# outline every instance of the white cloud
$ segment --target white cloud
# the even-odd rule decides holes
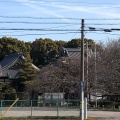
[[[53,2],[49,4],[49,3],[41,1],[37,2],[39,1],[33,1],[33,0],[30,2],[34,2],[34,3],[49,7],[53,7],[62,9],[63,12],[64,10],[67,11],[83,12],[86,13],[95,14],[107,17],[118,17],[116,18],[120,17],[119,11],[117,14],[116,10],[114,13],[115,8],[120,7],[119,3],[118,5],[109,5],[93,6],[81,6],[75,5],[77,6],[73,5],[75,6],[68,4],[59,4],[54,2],[53,4]],[[50,14],[57,17],[63,17],[62,15],[58,14],[55,12],[49,9],[45,9],[46,11],[46,13]]]
[[[79,12],[87,15],[87,14],[91,15],[89,14],[93,15],[97,15],[103,18],[103,17],[107,18],[106,17],[114,18],[112,17],[116,18],[120,18],[120,13],[114,10],[117,10],[113,7],[120,7],[119,3],[118,5],[109,5],[93,6],[83,6],[73,5],[65,3],[66,4],[60,4],[57,2],[52,2],[50,3],[42,1],[28,0],[15,0],[18,1],[23,4],[37,10],[37,11],[53,16],[60,18],[63,18],[61,19],[67,22],[71,22],[66,19],[64,18],[66,17],[61,14],[63,13],[59,14],[61,13],[58,14],[58,12],[63,11],[61,12],[65,11],[70,13],[71,12]],[[50,8],[53,8],[57,10],[53,10]],[[82,15],[81,17],[83,17]],[[84,16],[85,18],[85,15]]]
[[[40,12],[54,16],[62,19],[63,21],[70,22],[69,20],[65,19],[65,17],[59,14],[54,11],[47,8],[41,6],[37,6],[38,4],[38,2],[26,0],[16,0],[19,2],[34,9],[38,10]],[[37,5],[35,5],[36,2]],[[33,3],[34,3],[34,4],[33,5]],[[39,2],[39,4],[40,4],[40,3]]]
[[[119,11],[118,13],[116,12],[114,12],[114,8],[120,7],[120,5],[107,5],[109,6],[105,5],[107,6],[104,5],[99,7],[95,6],[96,7],[92,6],[94,7],[88,6],[79,6],[75,5],[77,6],[67,5],[60,5],[56,3],[49,4],[41,2],[38,2],[38,3],[46,6],[50,6],[59,8],[70,11],[83,12],[88,13],[95,14],[107,17],[118,17],[116,18],[120,17]]]

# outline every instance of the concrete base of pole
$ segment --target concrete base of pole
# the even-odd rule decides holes
[[[80,120],[84,120],[84,81],[81,81],[81,94],[80,107]]]
[[[87,119],[87,98],[85,96],[84,103],[84,119]]]

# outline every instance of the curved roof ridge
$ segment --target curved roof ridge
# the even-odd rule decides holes
[[[14,65],[20,56],[23,56],[23,53],[21,52],[15,52],[17,53],[12,53],[7,56],[0,62],[1,68],[1,70],[4,70],[9,68]]]

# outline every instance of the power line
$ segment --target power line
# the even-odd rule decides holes
[[[22,22],[18,21],[0,21],[0,23],[17,23],[30,24],[81,24],[79,23],[74,23],[62,22],[28,22],[20,21]]]
[[[22,21],[0,21],[0,23],[16,23],[29,24],[67,24],[80,25],[82,23],[74,23],[76,22],[72,23],[74,22],[69,23],[71,22],[67,23],[69,22],[30,22],[26,21],[28,22]],[[120,23],[85,23],[85,25],[120,25]]]
[[[0,28],[0,30],[8,30],[6,31],[11,30],[9,31],[13,30],[24,31],[81,31],[77,29],[39,29],[25,28]]]
[[[11,19],[16,18],[20,18],[24,19],[22,18],[29,19],[48,19],[46,20],[50,19],[48,20],[55,19],[68,19],[77,20],[81,20],[81,18],[62,18],[58,17],[60,18],[56,17],[39,17],[25,16],[0,16],[0,18],[13,18]]]
[[[81,32],[66,32],[64,33],[50,33],[38,34],[20,34],[14,35],[16,34],[6,35],[8,34],[0,35],[1,36],[25,36],[38,35],[46,35],[59,34],[68,34],[79,33]]]
[[[43,28],[39,29],[40,28],[0,28],[0,30],[5,31],[10,31],[8,30],[13,31],[59,31],[57,32],[62,31],[75,31],[75,32],[79,31],[79,32],[83,30],[79,29],[53,29],[49,28],[51,29],[47,28]],[[116,31],[120,31],[120,28],[113,28],[109,29],[101,28],[97,28],[93,29],[87,29],[83,31],[100,31],[111,32],[109,31],[107,30]],[[92,27],[91,26],[91,28],[92,28]]]
[[[104,32],[103,33],[93,32],[86,32],[89,33],[93,33],[100,34],[104,34],[115,35],[120,36],[120,34],[116,34]]]
[[[120,25],[120,23],[87,23],[84,25]]]
[[[63,25],[54,27],[44,28],[41,29],[49,29],[58,28],[65,27],[63,28],[73,26],[75,25],[71,24],[69,25]],[[16,30],[17,31],[15,31],[14,30],[10,33],[12,33],[13,31],[15,32],[21,32]],[[3,29],[3,28],[2,27],[2,29]]]
[[[80,20],[83,18],[76,18],[66,17],[62,18],[58,17],[60,18],[56,17],[40,17],[26,16],[0,16],[0,18],[13,18],[11,19],[16,18],[18,18],[25,19],[23,18],[28,19],[44,19],[48,20],[55,19],[60,19],[58,20],[62,19],[63,21],[63,19],[76,20]],[[120,18],[85,18],[85,20],[105,20],[103,21],[108,20],[120,20]]]

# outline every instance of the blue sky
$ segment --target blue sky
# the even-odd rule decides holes
[[[33,41],[37,38],[50,38],[54,40],[63,40],[68,41],[74,38],[81,38],[80,30],[81,26],[81,19],[85,19],[85,30],[88,30],[90,26],[91,27],[95,27],[97,31],[91,31],[85,32],[85,37],[97,41],[107,42],[109,40],[114,39],[118,39],[120,36],[120,31],[113,31],[109,33],[104,32],[103,30],[106,29],[116,28],[120,28],[120,1],[118,0],[0,0],[0,37],[6,36],[9,37],[18,38],[19,40],[28,41]],[[18,29],[33,29],[34,30],[20,30]],[[18,30],[12,30],[16,28]],[[40,29],[41,30],[36,30],[36,29]],[[11,30],[7,30],[9,29],[13,29]]]

